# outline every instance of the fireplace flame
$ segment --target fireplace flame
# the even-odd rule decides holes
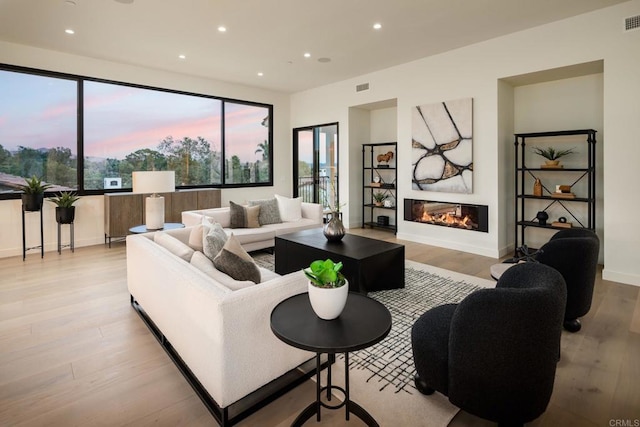
[[[469,216],[465,216],[464,218],[460,218],[456,216],[449,213],[439,214],[430,214],[424,211],[421,220],[422,222],[433,223],[443,225],[452,226],[469,229],[473,229],[473,225]]]

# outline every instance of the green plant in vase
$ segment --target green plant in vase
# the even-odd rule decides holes
[[[42,204],[44,197],[44,192],[48,189],[52,187],[51,184],[43,183],[42,179],[34,175],[28,179],[25,178],[25,185],[19,185],[19,189],[23,191],[22,201],[25,211],[38,211],[42,208]]]
[[[381,192],[374,192],[372,196],[375,205],[378,206],[382,206],[384,201],[387,197],[387,196],[385,193]]]
[[[71,192],[61,192],[59,196],[52,197],[48,199],[50,201],[54,203],[59,207],[69,208],[73,206],[74,204],[80,197],[75,194],[77,193]]]
[[[337,288],[346,284],[346,280],[344,276],[340,271],[343,266],[342,262],[335,263],[330,259],[325,260],[317,260],[312,262],[309,267],[303,270],[305,276],[309,279],[311,284],[320,288]]]
[[[349,292],[348,281],[340,271],[343,266],[342,262],[335,263],[330,259],[313,261],[308,268],[302,270],[308,280],[308,290],[309,300],[312,308],[318,317],[324,320],[332,320],[340,316],[346,304]]]
[[[553,147],[543,148],[537,147],[533,147],[534,153],[539,155],[546,159],[545,163],[549,166],[559,166],[559,159],[563,157],[574,153],[574,148],[563,150],[557,150]]]
[[[56,222],[63,224],[69,224],[73,222],[75,218],[75,208],[74,203],[81,198],[75,194],[77,193],[69,192],[62,192],[57,196],[47,199],[51,202],[57,205],[56,210]]]

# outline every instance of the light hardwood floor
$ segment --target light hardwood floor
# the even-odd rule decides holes
[[[76,249],[75,254],[65,250],[61,255],[49,251],[42,260],[37,253],[29,253],[25,262],[19,257],[0,259],[0,425],[38,426],[149,425],[172,426],[198,426],[215,425],[213,419],[130,306],[126,284],[125,243],[113,243],[111,249],[101,245]],[[599,273],[591,311],[583,320],[583,330],[576,334],[564,333],[553,398],[545,414],[531,424],[537,426],[614,426],[615,420],[640,421],[640,288],[601,280]],[[488,269],[495,259],[400,240],[405,245],[407,259],[489,279]],[[242,422],[240,426],[287,426],[314,397],[314,384],[308,381]],[[363,425],[356,418],[345,424],[343,411],[324,412],[322,426]],[[488,426],[493,424],[462,412],[452,421],[451,426]],[[392,234],[383,231],[352,229],[353,233],[396,242]]]

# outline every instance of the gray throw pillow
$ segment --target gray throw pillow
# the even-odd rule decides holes
[[[230,201],[230,228],[256,228],[260,227],[259,216],[260,210],[260,206],[256,206],[246,207]]]
[[[248,280],[256,283],[260,283],[261,276],[260,271],[250,255],[247,253],[233,234],[231,234],[228,239],[223,248],[213,260],[213,263],[216,268],[238,281]]]
[[[278,223],[282,223],[279,211],[277,200],[274,198],[270,199],[265,199],[255,200],[249,201],[249,206],[260,206],[259,221],[260,225],[274,224]]]
[[[213,260],[218,254],[224,246],[228,239],[227,235],[222,227],[219,223],[215,223],[210,226],[207,234],[203,240],[203,252],[209,259]]]

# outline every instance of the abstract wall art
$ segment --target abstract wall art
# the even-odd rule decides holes
[[[472,143],[472,119],[473,113],[472,98],[462,99],[418,106],[412,108],[412,188],[416,190],[461,193],[472,193],[473,150]]]

